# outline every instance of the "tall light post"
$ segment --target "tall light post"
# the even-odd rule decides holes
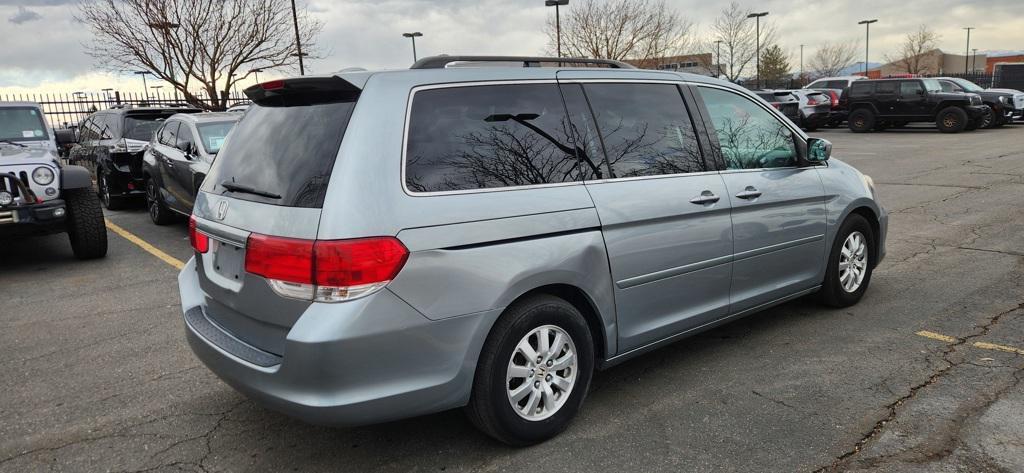
[[[255,81],[258,85],[259,82],[258,75],[259,72],[263,72],[263,69],[259,68],[254,68],[256,69],[251,69],[250,72],[254,73],[255,77]]]
[[[869,20],[863,20],[857,23],[865,25],[866,31],[865,53],[864,70],[864,76],[867,77],[868,75],[869,48],[870,34],[870,24],[874,23],[878,21],[877,19],[873,19]]]
[[[145,97],[148,93],[148,85],[147,87],[145,76],[150,73],[147,71],[134,71],[134,74],[139,75],[141,75],[144,84],[143,95],[144,95],[143,99],[145,99]]]
[[[759,13],[752,13],[747,16],[747,18],[755,18],[756,26],[756,61],[755,65],[756,71],[756,89],[760,89],[760,42],[759,21],[761,17],[767,16],[770,12],[763,12]]]
[[[804,60],[803,62],[804,56],[804,44],[800,44],[800,82],[799,82],[801,86],[803,85],[804,77]]]
[[[88,95],[85,92],[81,91],[77,91],[72,93],[76,100],[76,109],[79,113],[83,113],[81,105],[82,105],[80,100]]]
[[[149,23],[147,25],[153,29],[162,31],[165,43],[163,46],[170,50],[169,44],[170,40],[170,31],[179,28],[180,24],[171,22],[165,20],[165,21]],[[176,102],[177,100],[177,86],[175,85],[176,79],[173,65],[167,65],[167,58],[165,55],[165,66],[170,73],[171,82],[174,89],[174,96]]]
[[[557,57],[562,57],[561,48],[560,18],[559,6],[569,5],[569,0],[545,0],[545,6],[549,7],[554,6],[556,11],[556,43]]]
[[[717,61],[717,78],[721,78],[722,73],[721,50],[721,43],[724,41],[720,39],[715,41],[716,45]]]
[[[164,86],[160,85],[156,85],[154,86],[150,86],[150,88],[154,90],[154,94],[152,97],[154,100],[154,102],[159,103],[161,98],[160,95],[160,89]]]
[[[104,98],[107,103],[109,104],[110,100],[110,92],[114,90],[113,88],[104,88],[100,90],[104,93]]]
[[[421,37],[424,35],[420,32],[412,32],[410,33],[403,33],[402,36],[411,39],[412,43],[412,47],[414,59],[414,64],[418,60],[416,48],[416,37]]]
[[[300,76],[304,75],[304,67],[303,56],[305,55],[302,51],[301,47],[301,43],[299,29],[297,18],[297,12],[296,7],[295,0],[291,0],[291,5],[293,16],[293,20],[295,33],[297,54],[299,63],[300,72]]]
[[[974,48],[970,51],[972,51],[972,59],[971,72],[973,73],[977,71],[976,62],[978,49]]]
[[[965,54],[965,74],[969,73],[968,69],[969,65],[970,47],[970,33],[972,29],[977,29],[974,27],[966,27],[962,29],[967,30],[967,42]]]

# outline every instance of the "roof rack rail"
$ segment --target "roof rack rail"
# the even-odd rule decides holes
[[[497,62],[522,63],[522,67],[542,67],[542,63],[555,63],[573,65],[596,65],[619,69],[636,69],[632,65],[616,60],[560,57],[497,56],[459,56],[439,55],[419,59],[409,69],[435,69],[444,68],[454,62]]]

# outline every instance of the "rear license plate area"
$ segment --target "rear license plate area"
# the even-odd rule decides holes
[[[244,273],[244,248],[235,245],[230,243],[220,241],[215,239],[210,239],[211,247],[214,256],[213,261],[213,269],[219,275],[229,280],[241,281]]]

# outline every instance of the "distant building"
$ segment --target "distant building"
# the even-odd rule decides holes
[[[974,73],[981,73],[988,69],[986,54],[982,53],[975,55],[968,56],[946,53],[939,49],[934,49],[920,54],[920,67],[923,74],[932,75]],[[868,70],[868,77],[873,78],[887,77],[903,74],[908,72],[902,61],[895,61]]]
[[[1001,63],[1024,63],[1024,52],[1016,51],[1009,52],[991,53],[987,55],[987,60],[985,66],[985,74],[993,74],[995,65]]]
[[[713,64],[712,53],[699,53],[701,54],[682,55],[654,58],[643,60],[625,60],[624,62],[628,63],[642,69],[665,70],[690,73],[713,76],[717,70],[717,65]]]

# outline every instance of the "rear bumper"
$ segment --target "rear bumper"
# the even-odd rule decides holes
[[[282,355],[270,354],[250,346],[210,322],[203,313],[203,294],[199,286],[195,263],[193,258],[180,273],[179,280],[186,335],[193,352],[213,372],[238,391],[271,408],[310,423],[330,425],[357,425],[381,422],[431,413],[466,405],[468,401],[477,359],[489,329],[501,311],[496,310],[432,322],[386,289],[366,298],[338,304],[312,304],[289,331]],[[210,332],[204,321],[220,332]]]
[[[55,199],[43,203],[11,207],[0,208],[0,238],[9,238],[59,233],[65,230],[66,207],[64,201],[60,199]]]
[[[141,174],[134,171],[128,166],[118,166],[108,169],[108,184],[110,192],[112,196],[123,196],[144,195],[145,191],[145,182]]]
[[[831,113],[828,111],[823,111],[821,112],[813,112],[806,115],[802,117],[802,124],[815,127],[820,126],[826,123],[830,120]]]

